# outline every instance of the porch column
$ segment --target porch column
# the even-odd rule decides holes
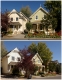
[[[13,33],[14,31],[14,24],[13,26]]]
[[[38,23],[37,25],[37,32],[38,30]]]
[[[19,30],[19,26],[18,24],[18,28]]]

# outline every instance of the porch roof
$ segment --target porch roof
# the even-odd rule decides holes
[[[10,62],[9,65],[16,65],[18,63],[16,62]]]
[[[10,22],[10,25],[23,25],[18,22]]]
[[[38,20],[35,21],[30,23],[35,24],[41,24],[41,19],[40,21]]]

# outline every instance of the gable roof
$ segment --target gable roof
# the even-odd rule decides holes
[[[36,54],[37,56],[40,60],[42,63],[43,61],[38,53],[37,53],[33,56],[33,58]]]
[[[19,53],[19,50],[16,46],[16,48],[12,50],[5,54],[2,58],[6,56],[11,52],[13,51],[18,53],[18,54],[22,56],[23,55]]]
[[[39,10],[41,10],[45,13],[48,14],[48,12],[41,7],[40,7],[28,18],[30,18],[36,14]]]
[[[18,13],[20,12],[18,12],[14,9],[9,13],[8,17],[9,16],[13,13],[14,13],[18,14],[21,18],[25,20],[24,17],[28,20],[28,19],[22,12]],[[20,13],[21,13],[23,16],[20,15]]]
[[[2,58],[6,56],[11,52],[13,51],[18,53],[20,56],[24,57],[24,56],[21,52],[20,54],[20,50],[16,47],[16,48],[10,51],[2,57]],[[31,56],[29,55],[27,55],[27,58],[29,58],[29,61],[33,59],[32,58],[36,55],[37,55],[37,56],[40,60],[42,63],[43,61],[39,55],[40,54],[36,53],[35,54],[31,54]]]
[[[22,12],[20,12],[25,18],[29,20],[29,18],[25,16]]]

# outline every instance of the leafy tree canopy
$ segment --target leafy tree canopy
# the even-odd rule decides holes
[[[25,16],[29,18],[32,13],[32,12],[29,6],[26,6],[21,8],[21,12],[24,13]]]
[[[29,49],[35,53],[38,52],[38,53],[42,59],[43,61],[44,66],[45,64],[46,69],[48,64],[52,59],[52,53],[45,43],[39,42],[37,45],[33,43],[28,47]]]
[[[5,47],[3,42],[1,42],[1,57],[3,57],[6,53],[7,55],[7,51]]]
[[[45,1],[44,7],[45,5],[45,7],[48,11],[50,15],[47,15],[48,18],[49,16],[49,21],[51,22],[52,26],[52,27],[56,29],[56,31],[60,31],[61,29],[61,1]]]

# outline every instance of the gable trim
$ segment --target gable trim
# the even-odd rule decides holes
[[[41,7],[37,9],[29,18],[30,18],[36,14],[40,9],[45,13],[48,14],[48,12]]]

